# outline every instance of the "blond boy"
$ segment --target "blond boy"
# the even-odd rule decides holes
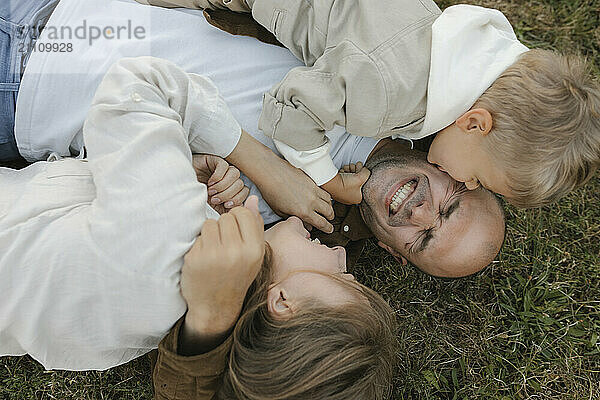
[[[356,1],[332,0],[295,1],[273,0],[148,0],[153,5],[219,9],[251,12],[253,17],[307,65],[289,72],[281,82],[265,94],[259,128],[276,143],[279,150],[291,164],[301,169],[339,201],[350,204],[362,201],[361,188],[369,173],[339,174],[329,157],[327,131],[340,124],[350,133],[361,136],[402,138],[410,141],[437,134],[427,158],[471,189],[483,185],[520,207],[536,207],[553,202],[588,180],[600,164],[600,88],[592,79],[585,63],[576,57],[562,56],[549,51],[529,50],[518,41],[508,21],[500,11],[474,6],[462,5],[450,7],[442,13],[432,0]]]

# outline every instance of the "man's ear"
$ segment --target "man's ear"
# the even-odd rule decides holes
[[[284,289],[278,286],[275,286],[269,289],[267,297],[267,305],[269,313],[277,320],[286,320],[290,318],[293,314],[293,312],[290,301],[288,301],[286,293]]]
[[[406,266],[408,262],[407,259],[394,249],[380,241],[378,241],[378,245],[392,255],[397,261],[398,262],[404,266]]]
[[[476,108],[468,111],[456,120],[456,125],[465,133],[478,133],[484,136],[488,134],[492,129],[493,123],[493,119],[489,111],[483,108]]]

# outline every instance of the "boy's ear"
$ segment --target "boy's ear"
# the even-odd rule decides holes
[[[483,108],[476,108],[468,111],[456,120],[456,125],[465,133],[478,133],[484,136],[488,134],[491,130],[493,125],[493,119],[490,112]]]
[[[406,258],[404,257],[398,252],[396,250],[380,241],[378,241],[378,245],[392,255],[396,260],[398,262],[404,266],[406,266],[408,262]]]

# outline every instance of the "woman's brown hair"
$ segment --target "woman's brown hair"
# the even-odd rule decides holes
[[[262,400],[305,400],[330,399],[375,400],[387,398],[393,376],[396,342],[396,321],[393,311],[381,296],[362,285],[339,278],[339,282],[360,294],[355,303],[333,308],[314,303],[305,305],[302,310],[287,320],[280,320],[272,317],[267,308],[267,293],[271,280],[272,254],[268,245],[261,272],[248,293],[242,315],[233,332],[233,345],[222,387],[217,395],[217,399]]]

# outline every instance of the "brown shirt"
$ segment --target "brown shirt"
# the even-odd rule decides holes
[[[227,338],[225,342],[215,349],[207,353],[189,357],[178,355],[178,339],[183,320],[181,319],[159,345],[157,361],[153,373],[155,396],[156,400],[211,400],[218,389],[227,364],[228,355],[232,344],[232,337]],[[326,234],[322,232],[313,232],[312,237],[317,238],[324,244],[331,246],[346,246],[348,272],[352,270],[363,248],[366,241],[372,234],[361,218],[358,207],[334,203],[335,218],[332,222],[334,229],[333,234]]]
[[[248,36],[253,37],[265,43],[272,44],[284,47],[276,38],[273,34],[253,19],[251,14],[247,13],[242,13],[223,10],[205,9],[204,12],[205,19],[212,25],[220,29],[233,35]]]
[[[367,239],[373,236],[371,232],[362,219],[358,206],[349,206],[334,202],[333,206],[335,214],[334,220],[331,221],[335,231],[329,235],[321,231],[316,231],[312,234],[312,238],[318,238],[321,243],[331,247],[338,246],[342,246],[346,248],[347,262],[347,268],[348,272],[352,273],[355,265],[363,249]]]
[[[220,386],[222,375],[227,365],[228,356],[232,343],[232,337],[228,337],[220,346],[207,353],[195,356],[182,356],[178,354],[178,339],[183,322],[183,317],[159,344],[157,361],[153,371],[154,392],[156,400],[211,400]]]

